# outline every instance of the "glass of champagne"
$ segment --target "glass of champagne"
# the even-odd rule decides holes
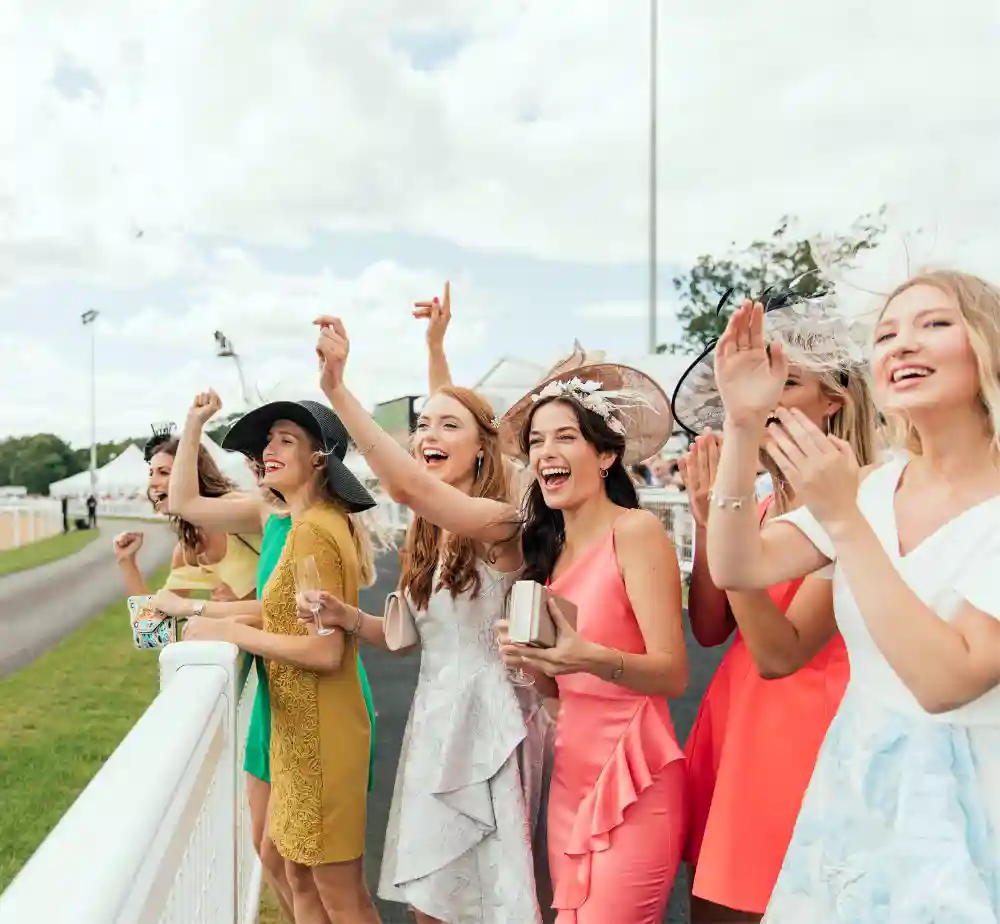
[[[296,567],[296,584],[298,593],[308,599],[317,629],[317,634],[323,636],[332,634],[334,630],[323,626],[320,619],[320,604],[317,598],[318,593],[323,589],[317,564],[313,556],[307,556],[297,562]]]

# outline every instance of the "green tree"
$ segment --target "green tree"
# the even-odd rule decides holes
[[[784,216],[768,239],[755,241],[742,251],[732,251],[721,259],[707,254],[699,257],[691,270],[672,279],[673,287],[680,297],[681,305],[677,315],[682,327],[680,343],[659,345],[657,352],[700,353],[722,334],[731,311],[743,297],[759,295],[770,286],[785,286],[798,279],[794,290],[808,297],[828,287],[829,283],[815,262],[809,240],[795,238],[792,229],[793,218]],[[879,246],[886,229],[884,207],[876,212],[860,216],[845,233],[822,238],[823,250],[830,262],[836,264],[848,262],[859,253]],[[734,290],[730,305],[720,314],[716,314],[719,301],[730,288]]]
[[[84,470],[85,466],[81,464],[76,451],[59,437],[52,434],[43,433],[30,436],[11,438],[0,441],[0,485],[24,486],[31,494],[47,494],[50,484]]]

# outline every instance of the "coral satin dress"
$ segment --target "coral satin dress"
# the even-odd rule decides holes
[[[557,677],[560,703],[548,813],[549,858],[558,924],[660,924],[682,854],[687,815],[685,760],[676,738],[666,698],[638,693],[584,673]],[[550,583],[551,591],[577,604],[577,629],[586,639],[629,653],[645,653],[644,640],[627,595],[616,554],[613,528],[606,538],[594,544],[565,573]]]
[[[686,746],[690,788],[688,841],[684,858],[694,871],[692,889],[694,896],[730,909],[764,914],[787,851],[798,813],[825,735],[844,694],[850,674],[844,641],[838,633],[810,662],[793,675],[775,681],[761,678],[739,631],[707,689]],[[770,586],[767,593],[782,613],[788,610],[803,580]],[[771,499],[760,504],[761,519]]]

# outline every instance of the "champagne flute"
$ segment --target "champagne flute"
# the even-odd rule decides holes
[[[520,687],[530,687],[535,685],[535,679],[520,667],[512,669],[505,665],[505,671],[508,678],[513,685]],[[496,651],[500,653],[500,645],[498,633],[494,631],[492,634]],[[510,607],[509,600],[506,609],[509,620],[509,611]]]
[[[298,593],[308,601],[317,629],[317,634],[323,636],[332,634],[334,630],[323,626],[320,619],[320,604],[317,598],[318,593],[323,590],[318,567],[314,557],[310,555],[298,561],[296,565],[296,582]]]

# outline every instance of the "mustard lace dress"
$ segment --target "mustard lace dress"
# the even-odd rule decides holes
[[[333,674],[324,676],[274,660],[266,663],[271,702],[271,796],[269,804],[270,835],[282,857],[308,867],[359,859],[364,849],[369,751],[371,729],[359,679],[356,638],[345,634],[345,649],[340,668]],[[359,567],[347,515],[329,504],[312,507],[292,526],[283,552],[262,597],[264,631],[286,635],[307,635],[309,630],[298,622],[296,606],[295,562],[311,555],[316,560],[323,587],[351,605],[358,604]]]

